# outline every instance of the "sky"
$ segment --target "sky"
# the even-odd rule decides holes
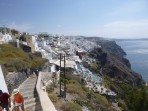
[[[148,0],[0,0],[0,26],[4,26],[16,29],[22,32],[28,32],[32,33],[46,32],[54,34],[70,35],[77,36],[81,35],[86,36],[96,36],[110,38],[148,38]]]

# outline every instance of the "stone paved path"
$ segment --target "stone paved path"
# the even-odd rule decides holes
[[[22,93],[24,97],[24,101],[25,109],[27,111],[42,111],[41,105],[39,99],[36,88],[37,77],[33,74],[34,75],[32,75],[25,81],[20,85],[19,89],[21,93]]]

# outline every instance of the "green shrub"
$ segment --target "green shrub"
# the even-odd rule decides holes
[[[54,91],[54,84],[53,83],[51,84],[47,86],[46,85],[46,89],[47,93],[50,93]]]
[[[127,107],[124,101],[123,100],[119,100],[118,105],[118,107],[120,107],[125,111],[127,110]]]
[[[80,84],[75,80],[69,80],[69,82],[67,83],[72,84]]]
[[[74,101],[73,99],[74,103],[80,104],[78,105],[82,106],[88,106],[90,102],[86,99],[79,98],[76,98]]]
[[[34,58],[31,62],[31,69],[41,69],[46,61],[46,59],[38,58]]]
[[[84,86],[82,86],[82,88],[85,92],[89,92],[89,89]]]
[[[5,72],[9,71],[7,72],[11,71],[10,72],[14,71],[19,72],[23,70],[28,68],[37,69],[41,69],[44,65],[44,64],[47,60],[42,58],[38,56],[35,56],[38,55],[40,55],[40,53],[35,53],[37,54],[35,55],[34,54],[30,53],[25,53],[24,51],[9,44],[1,44],[0,47],[0,64],[4,65],[4,67],[5,67],[7,71],[5,71]]]
[[[58,99],[57,95],[53,94],[49,95],[51,94],[48,95],[50,99],[53,103],[55,103],[59,100]]]
[[[73,72],[67,72],[66,75],[66,79],[71,80],[77,80],[75,81],[80,82],[80,76],[76,75],[73,75]]]
[[[11,65],[18,71],[22,71],[22,70],[27,68],[27,63],[24,61],[20,59],[12,59],[9,63],[9,65]]]
[[[84,91],[86,90],[83,90],[82,86],[78,81],[74,80],[70,80],[69,83],[68,85],[67,83],[67,92],[69,93],[76,94],[80,97],[82,98],[86,98],[86,93],[88,93]]]
[[[65,104],[64,104],[62,108],[63,110],[64,111],[82,111],[82,110],[81,106],[75,103],[67,103]]]
[[[103,106],[108,107],[109,106],[109,102],[108,102],[107,98],[99,94],[95,94],[95,96],[94,103],[98,104],[102,104]]]

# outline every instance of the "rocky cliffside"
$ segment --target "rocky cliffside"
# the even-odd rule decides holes
[[[6,75],[5,79],[8,89],[9,93],[11,94],[13,90],[14,89],[18,88],[18,86],[24,82],[27,78],[26,74],[25,73],[17,72],[19,73],[11,72],[10,73]]]
[[[110,76],[113,80],[114,81],[118,83],[127,83],[132,86],[132,85],[137,84],[139,86],[141,86],[143,82],[141,75],[131,70],[131,66],[129,60],[125,58],[126,53],[124,51],[121,47],[117,45],[115,41],[112,41],[99,38],[86,38],[95,42],[103,48],[97,48],[91,51],[91,53],[95,58],[96,60],[100,61],[101,64],[103,68],[103,74],[106,74]]]

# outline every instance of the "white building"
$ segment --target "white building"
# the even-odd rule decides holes
[[[32,44],[34,45],[35,51],[38,51],[39,47],[38,49],[38,44],[36,40],[36,37],[34,36],[32,36]]]
[[[39,47],[43,47],[42,48],[46,46],[47,45],[46,41],[44,41],[43,37],[42,40],[37,41]]]
[[[0,33],[0,44],[6,43],[5,42],[5,41],[2,33]]]
[[[8,43],[11,39],[12,41],[12,38],[10,34],[4,34],[0,33],[0,44]]]

